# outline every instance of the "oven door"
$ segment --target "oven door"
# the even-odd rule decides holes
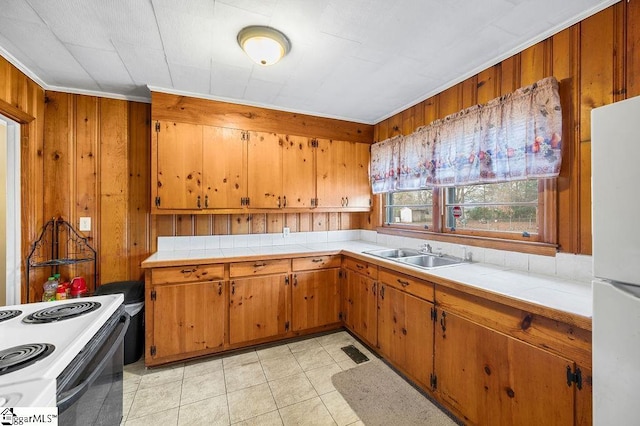
[[[57,379],[57,405],[59,412],[59,425],[120,425],[122,418],[124,338],[130,319],[122,307],[114,314]]]

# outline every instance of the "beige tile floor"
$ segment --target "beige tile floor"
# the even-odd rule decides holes
[[[382,368],[388,368],[347,332],[340,332],[226,356],[219,356],[153,369],[146,369],[142,360],[126,366],[124,372],[123,425],[239,425],[364,425],[332,384],[330,377],[340,371],[358,367],[340,348],[353,343],[373,362],[379,362]]]

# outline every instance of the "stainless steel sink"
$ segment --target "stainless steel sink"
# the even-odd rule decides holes
[[[365,252],[365,253],[384,258],[390,259],[394,259],[403,258],[407,257],[420,255],[420,250],[402,248],[400,249],[385,249],[373,250]]]
[[[396,260],[400,261],[398,262],[406,263],[423,268],[428,269],[440,268],[441,267],[458,265],[466,262],[462,259],[448,256],[439,256],[424,254],[426,255],[421,255],[401,258]]]
[[[400,248],[402,249],[382,249],[367,251],[364,253],[376,256],[401,263],[404,263],[425,269],[433,269],[463,264],[468,262],[462,259],[450,256],[425,253],[415,249]]]

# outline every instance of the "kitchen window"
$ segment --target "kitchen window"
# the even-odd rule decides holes
[[[544,200],[551,198],[556,182],[551,179],[532,179],[527,180],[429,189],[388,193],[385,197],[385,228],[407,231],[425,231],[444,234],[542,242],[552,242],[546,232],[555,222],[555,202],[545,206]]]

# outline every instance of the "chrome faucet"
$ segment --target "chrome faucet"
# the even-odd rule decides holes
[[[432,247],[427,243],[426,243],[422,245],[421,250],[422,252],[432,254]]]

